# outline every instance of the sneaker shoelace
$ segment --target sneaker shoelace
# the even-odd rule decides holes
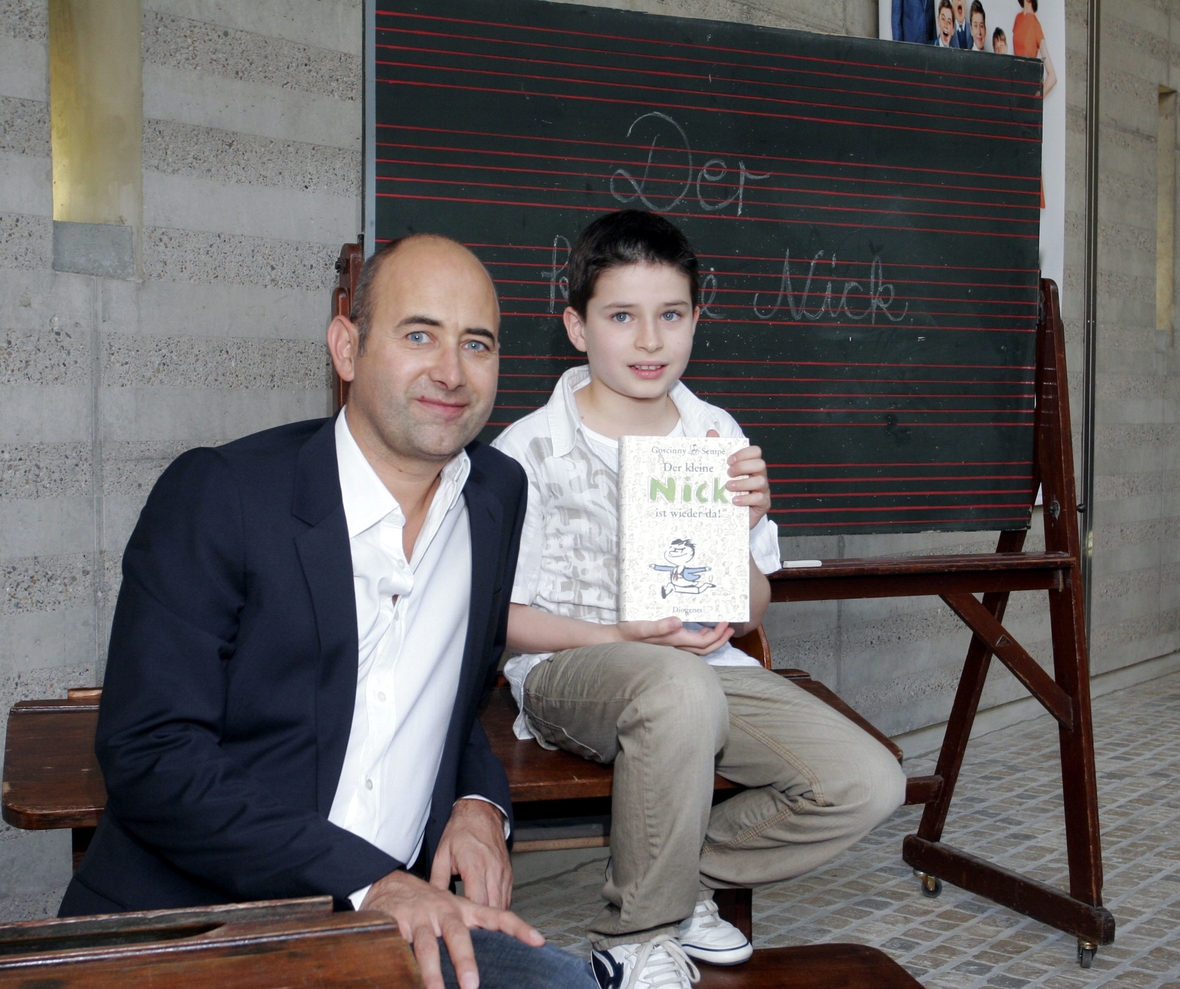
[[[693,924],[704,928],[719,927],[722,922],[719,916],[719,909],[714,900],[710,899],[703,901],[699,901],[694,911]]]
[[[625,989],[634,989],[641,974],[652,989],[663,986],[678,986],[686,976],[692,984],[700,980],[699,969],[684,952],[676,938],[669,935],[660,935],[642,945],[638,953],[631,977]]]

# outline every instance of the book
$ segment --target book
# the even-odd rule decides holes
[[[745,438],[716,438],[621,436],[619,442],[619,621],[656,620],[675,615],[687,623],[745,622],[749,620],[749,508],[732,504],[732,493],[727,490],[729,456],[749,443]]]

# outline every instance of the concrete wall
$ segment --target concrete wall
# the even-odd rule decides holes
[[[60,695],[66,686],[100,682],[121,549],[155,477],[178,451],[328,410],[327,367],[322,341],[335,253],[360,228],[361,0],[143,0],[143,217],[137,278],[120,280],[54,271],[47,68],[46,0],[0,1],[0,574],[0,710],[20,698]],[[1093,664],[1101,689],[1164,671],[1180,644],[1180,510],[1176,493],[1180,408],[1174,340],[1154,332],[1156,113],[1158,85],[1180,86],[1180,52],[1169,43],[1180,0],[1122,0],[1104,6],[1102,235]],[[955,618],[936,601],[908,600],[775,606],[767,620],[778,664],[808,667],[892,734],[935,726],[946,717],[967,638]],[[1065,301],[1076,431],[1081,427],[1080,353],[1084,190],[1085,0],[1067,0],[1069,122]],[[866,36],[876,34],[876,2],[867,0],[599,0],[609,6]],[[54,909],[68,875],[68,836],[0,829],[0,920],[41,916]],[[891,536],[793,540],[783,548],[789,558],[990,549],[992,536]],[[1035,595],[1021,595],[1009,607],[1009,624],[1036,657],[1049,658],[1046,611]],[[1017,684],[1001,669],[990,680],[984,699],[995,721],[1027,714]]]
[[[145,0],[143,7],[143,220],[139,277],[117,280],[53,271],[46,0],[0,0],[0,587],[0,710],[21,698],[60,696],[67,686],[99,683],[122,549],[154,478],[177,453],[194,445],[219,443],[274,424],[323,415],[329,410],[328,367],[323,341],[338,247],[359,230],[361,178],[361,9],[359,0],[293,0],[245,4],[224,0]],[[34,917],[54,911],[69,873],[68,835],[20,832],[0,826],[0,918]]]

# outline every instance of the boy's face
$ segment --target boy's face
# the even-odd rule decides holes
[[[940,9],[938,17],[940,35],[944,45],[949,43],[953,30],[953,22],[952,13],[950,8],[945,7]]]
[[[954,12],[954,19],[956,24],[961,24],[965,21],[966,8],[966,4],[965,0],[953,0]]]
[[[986,27],[984,15],[977,12],[972,15],[971,24],[971,31],[974,41],[974,45],[977,50],[983,50],[985,46],[985,39]]]
[[[563,316],[569,338],[577,349],[586,353],[594,383],[622,397],[642,401],[663,398],[678,381],[689,360],[699,312],[691,306],[689,278],[671,265],[634,264],[606,270],[598,278],[583,320],[573,308],[567,308]]]
[[[993,51],[998,54],[1007,54],[1007,44],[1005,36],[998,36],[993,41]]]

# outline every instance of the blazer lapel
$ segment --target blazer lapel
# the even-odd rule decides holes
[[[320,663],[316,684],[317,803],[319,812],[326,816],[331,809],[347,747],[354,712],[358,667],[358,646],[352,558],[340,488],[335,446],[334,420],[330,419],[305,445],[297,459],[292,514],[309,526],[294,539],[311,600],[319,637]]]
[[[469,616],[459,690],[457,695],[455,713],[459,713],[474,689],[477,695],[482,691],[486,672],[480,669],[489,637],[495,630],[488,625],[499,617],[492,613],[494,600],[503,588],[496,583],[506,577],[500,573],[502,505],[488,490],[482,472],[473,467],[464,489],[468,511],[472,559]]]

